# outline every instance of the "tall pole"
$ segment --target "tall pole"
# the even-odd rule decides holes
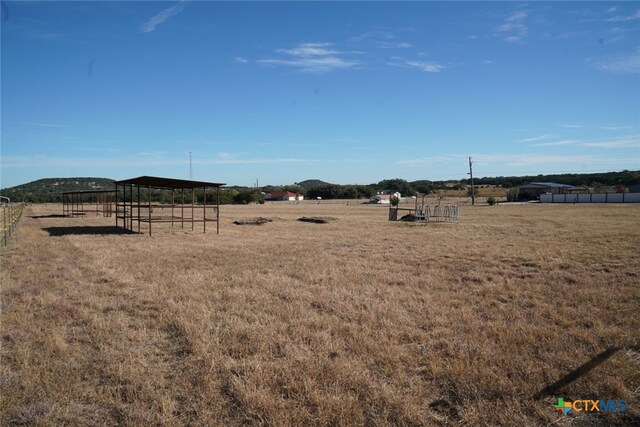
[[[189,151],[189,179],[192,180],[192,153],[193,152]]]
[[[469,171],[471,186],[471,191],[472,205],[475,205],[475,193],[473,180],[472,165],[472,159],[473,158],[469,157],[469,165],[470,173]]]
[[[256,203],[258,203],[260,199],[259,184],[258,178],[256,178]]]

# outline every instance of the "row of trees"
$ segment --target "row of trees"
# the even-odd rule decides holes
[[[228,204],[264,203],[262,192],[279,191],[291,191],[312,199],[360,199],[373,197],[380,191],[400,192],[405,197],[419,192],[428,194],[439,189],[467,189],[471,181],[465,179],[454,181],[408,181],[397,178],[384,180],[374,184],[362,185],[345,185],[331,184],[316,180],[310,185],[265,186],[261,188],[231,187],[220,190],[221,203]],[[507,177],[474,178],[475,185],[492,185],[504,188],[510,188],[530,182],[541,181],[549,181],[578,186],[596,187],[601,186],[627,186],[640,183],[640,171],[625,171],[619,172],[584,174],[568,174]],[[2,195],[10,197],[13,201],[21,201],[37,203],[61,202],[61,191],[113,188],[113,181],[102,178],[75,178],[57,179],[53,178],[40,180],[19,186],[2,190]],[[155,201],[171,202],[170,192],[156,192],[153,196]],[[197,192],[196,197],[198,202],[203,201],[202,192]],[[190,194],[185,202],[190,203]]]
[[[600,185],[611,186],[622,185],[627,186],[640,183],[640,171],[634,171],[624,170],[620,172],[593,173],[583,174],[561,174],[509,177],[496,177],[474,178],[474,184],[479,185],[491,185],[500,186],[504,188],[510,188],[532,182],[555,182],[575,186],[593,186]],[[461,180],[460,182],[466,184],[470,184],[470,180]]]
[[[296,193],[301,194],[307,198],[314,199],[318,198],[327,199],[353,199],[372,198],[380,191],[400,192],[403,195],[413,195],[417,192],[425,193],[429,193],[438,188],[444,188],[444,183],[442,187],[426,181],[409,182],[402,179],[390,179],[381,181],[375,184],[361,185],[354,184],[350,185],[329,184],[325,183],[308,188],[299,185],[283,186],[276,187],[272,186],[264,187],[262,190],[266,192],[273,191],[290,191]]]

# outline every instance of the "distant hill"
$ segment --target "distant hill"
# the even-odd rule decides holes
[[[38,202],[59,202],[61,199],[60,193],[67,191],[94,190],[106,190],[115,189],[114,180],[106,178],[88,177],[77,177],[75,178],[47,178],[38,180],[12,187],[0,190],[1,195],[5,196],[17,201]]]
[[[310,179],[300,182],[298,182],[297,185],[301,186],[307,189],[317,188],[318,187],[322,186],[331,185],[330,183],[317,179]]]

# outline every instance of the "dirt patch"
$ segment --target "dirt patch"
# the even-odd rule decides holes
[[[331,217],[302,217],[298,218],[298,221],[314,223],[321,224],[327,223],[338,220],[336,219],[338,218]]]
[[[233,224],[238,225],[262,225],[273,221],[272,219],[260,217],[256,217],[258,218],[255,218],[240,220],[233,221]]]

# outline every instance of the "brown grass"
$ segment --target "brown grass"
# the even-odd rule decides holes
[[[474,193],[477,198],[489,198],[487,197],[506,198],[508,190],[505,188],[490,186],[475,186]],[[433,195],[441,197],[458,197],[463,198],[468,197],[468,190],[465,189],[457,190],[449,188],[450,189],[440,189],[434,191]]]
[[[559,421],[558,425],[605,425],[638,423],[640,374],[638,353],[627,346],[639,345],[640,281],[640,206],[534,205],[462,207],[460,224],[421,225],[386,222],[387,208],[378,206],[273,204],[261,206],[223,206],[221,235],[154,229],[154,235],[64,234],[63,228],[81,234],[86,227],[112,225],[114,218],[30,218],[58,213],[59,206],[34,205],[26,210],[13,241],[2,251],[1,382],[0,424],[83,425],[518,425],[544,425],[562,418],[551,408],[556,399],[625,399],[631,410],[623,414],[573,414]],[[608,348],[620,346],[626,348],[555,394],[536,401],[531,396]],[[235,226],[232,221],[262,216],[275,220],[260,227]],[[328,216],[338,218],[327,225],[296,222],[300,216]],[[42,229],[61,226],[54,237]]]

